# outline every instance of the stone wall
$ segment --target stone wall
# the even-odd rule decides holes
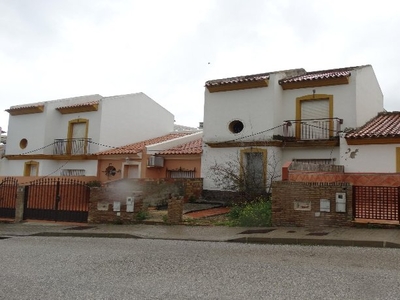
[[[144,205],[149,206],[154,206],[163,205],[167,206],[168,200],[175,196],[182,198],[186,202],[200,198],[202,190],[203,182],[202,178],[195,178],[193,179],[125,179],[107,183],[103,186],[110,188],[119,189],[121,193],[125,193],[125,197],[129,196],[133,193],[137,193],[142,194]]]
[[[127,179],[108,183],[101,187],[91,189],[88,223],[129,223],[136,222],[138,213],[147,210],[148,206],[164,205],[167,206],[169,200],[176,198],[182,199],[182,203],[200,197],[202,188],[202,179]],[[127,197],[134,199],[134,207],[133,212],[129,211],[129,206],[127,203]]]
[[[143,198],[141,194],[137,193],[130,193],[128,197],[132,197],[133,203],[133,212],[127,203],[126,191],[108,187],[101,187],[99,188],[91,188],[88,218],[88,223],[105,223],[124,224],[136,222],[138,213],[143,210]]]
[[[352,189],[350,184],[346,183],[319,183],[289,182],[282,181],[280,182],[274,182],[272,188],[272,222],[273,226],[296,226],[305,227],[332,226],[350,226],[352,223]],[[336,193],[343,193],[346,199],[345,212],[336,212]]]

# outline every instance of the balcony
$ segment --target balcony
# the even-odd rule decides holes
[[[53,154],[56,155],[85,155],[90,154],[90,147],[91,139],[89,138],[74,138],[70,139],[55,139],[54,142]]]
[[[273,139],[289,142],[314,142],[318,141],[323,142],[335,140],[338,140],[339,134],[341,130],[341,124],[343,124],[343,120],[338,118],[322,118],[320,119],[312,119],[292,120],[288,120],[284,121],[282,128],[282,135],[275,135]]]

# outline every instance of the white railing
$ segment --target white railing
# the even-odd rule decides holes
[[[326,118],[322,119],[314,119],[292,120],[288,120],[284,122],[283,127],[283,138],[290,138],[298,140],[326,140],[338,136],[341,129],[341,125],[343,122],[343,120],[338,118]]]

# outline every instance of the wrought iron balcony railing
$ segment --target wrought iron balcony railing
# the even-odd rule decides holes
[[[83,155],[90,154],[90,147],[91,139],[89,138],[74,138],[70,139],[55,139],[54,142],[53,154],[56,155]]]
[[[291,140],[326,140],[338,137],[339,133],[341,130],[341,124],[343,124],[343,120],[338,118],[321,118],[319,119],[313,119],[291,120],[284,121],[283,128],[283,138]]]

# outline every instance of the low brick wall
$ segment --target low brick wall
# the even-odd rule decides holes
[[[315,183],[293,182],[281,181],[279,182],[274,182],[272,186],[272,222],[273,226],[292,226],[307,227],[330,226],[350,226],[352,221],[352,189],[350,184],[346,183]],[[336,212],[336,193],[345,193],[346,201],[345,212]]]
[[[349,183],[353,185],[364,186],[390,186],[395,187],[400,186],[400,178],[399,174],[391,173],[341,173],[319,172],[295,171],[290,170],[289,173],[288,180],[292,182],[323,182],[327,183],[340,182],[344,182]]]

